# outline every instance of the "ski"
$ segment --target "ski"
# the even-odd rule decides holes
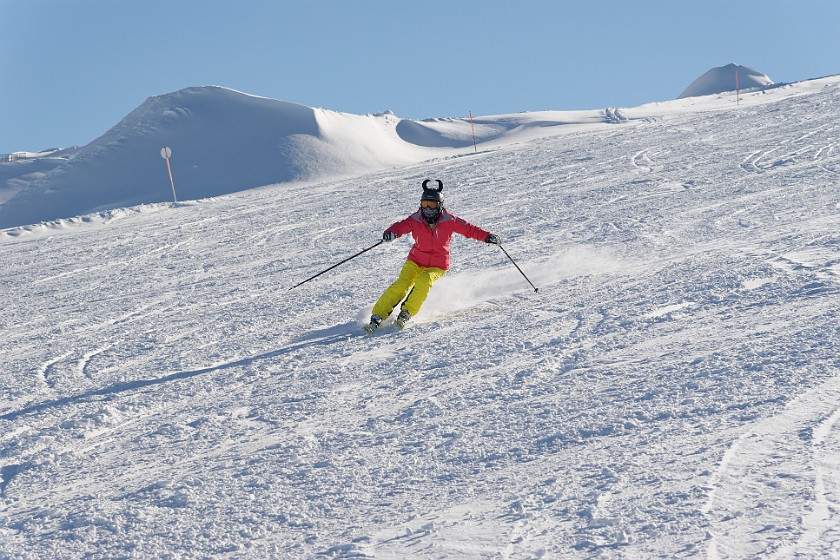
[[[368,335],[373,336],[379,334],[383,334],[397,332],[407,329],[408,325],[404,325],[400,326],[397,322],[393,322],[386,325],[381,325],[378,327],[374,327],[371,325],[365,325],[360,329]]]

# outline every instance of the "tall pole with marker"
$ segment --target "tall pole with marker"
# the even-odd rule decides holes
[[[171,169],[170,160],[172,154],[172,150],[167,145],[161,149],[161,155],[166,161],[167,168],[168,172],[173,195],[173,199],[177,204],[177,198]]]
[[[477,153],[477,145],[474,126],[473,121],[473,117],[470,109],[469,113],[472,132],[474,143],[474,152]]]
[[[735,71],[735,75],[736,95],[736,105],[739,105],[740,94],[739,93],[739,79],[738,68],[736,65]]]

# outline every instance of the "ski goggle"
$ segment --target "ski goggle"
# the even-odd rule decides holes
[[[439,204],[437,201],[427,200],[422,200],[420,203],[421,208],[428,208],[435,209],[439,208]]]

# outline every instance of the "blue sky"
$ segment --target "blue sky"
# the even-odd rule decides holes
[[[733,62],[764,72],[777,82],[789,82],[840,73],[839,1],[835,0],[553,0],[287,0],[0,0],[0,52],[4,53],[0,81],[0,153],[87,144],[104,133],[147,98],[192,86],[219,85],[262,96],[356,114],[390,111],[403,118],[459,117],[551,109],[558,110],[631,106],[674,98],[704,71]]]

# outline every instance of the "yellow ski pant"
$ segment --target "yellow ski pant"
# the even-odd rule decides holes
[[[406,260],[397,280],[391,286],[386,289],[373,308],[372,314],[379,315],[384,319],[390,315],[394,308],[398,304],[405,298],[405,301],[401,307],[410,313],[413,318],[419,311],[433,284],[445,274],[445,270],[434,267],[423,267],[410,260]]]

